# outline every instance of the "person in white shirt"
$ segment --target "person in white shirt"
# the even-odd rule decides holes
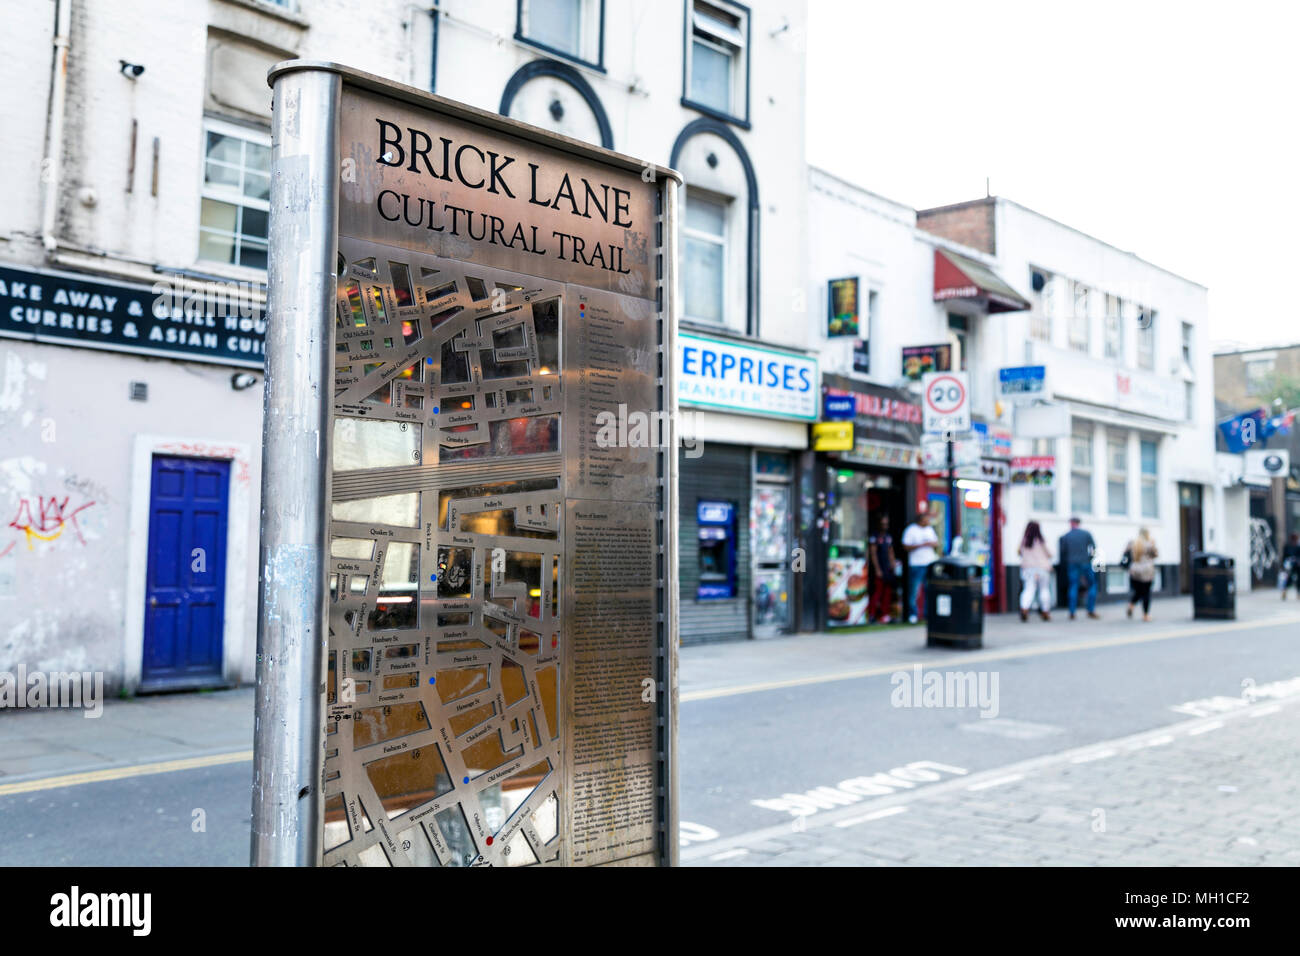
[[[938,535],[930,525],[930,515],[928,511],[922,511],[917,514],[915,521],[906,528],[902,537],[902,545],[908,556],[908,601],[907,610],[909,623],[918,623],[918,596],[925,577],[928,566],[937,559]],[[919,616],[924,617],[922,608]]]

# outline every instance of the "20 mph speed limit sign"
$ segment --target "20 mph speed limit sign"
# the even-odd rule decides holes
[[[933,372],[923,375],[923,395],[924,431],[934,433],[967,431],[971,428],[968,374],[964,372]]]

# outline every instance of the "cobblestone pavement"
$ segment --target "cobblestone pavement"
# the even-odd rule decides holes
[[[904,794],[855,802],[785,824],[682,850],[682,864],[712,866],[1060,865],[1065,866],[1300,865],[1300,698],[1281,702],[1259,701],[1230,715],[1197,719],[960,778],[931,772],[937,783],[918,782]]]

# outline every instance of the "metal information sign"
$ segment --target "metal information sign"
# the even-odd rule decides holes
[[[675,862],[676,508],[673,355],[675,173],[336,65],[292,62],[271,70],[275,94],[262,590],[253,854],[256,863],[387,865],[671,864]],[[316,458],[285,454],[296,414],[320,423]],[[300,753],[276,738],[285,707],[305,740]],[[297,665],[315,672],[299,684],[282,672]],[[318,519],[287,528],[285,513]],[[319,394],[325,408],[302,416]]]

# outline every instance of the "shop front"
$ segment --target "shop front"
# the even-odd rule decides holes
[[[928,506],[944,554],[962,557],[982,567],[986,611],[992,613],[1006,611],[1005,574],[1002,559],[1002,535],[1005,522],[1003,498],[1010,480],[1011,432],[1003,426],[974,422],[970,437],[955,442],[953,479],[950,483],[946,467],[947,450],[941,439],[922,440],[922,479],[918,484],[916,511]]]
[[[814,427],[816,519],[813,589],[818,600],[815,618],[817,628],[841,628],[899,619],[903,597],[903,569],[902,532],[911,518],[916,476],[920,463],[921,408],[919,402],[903,391],[830,374],[823,377],[823,421]]]
[[[795,581],[799,554],[795,504],[800,472],[800,455],[808,446],[807,423],[817,418],[817,358],[739,339],[683,333],[678,336],[678,392],[683,440],[679,453],[679,519],[680,636],[684,644],[774,636],[795,630],[800,600]]]

